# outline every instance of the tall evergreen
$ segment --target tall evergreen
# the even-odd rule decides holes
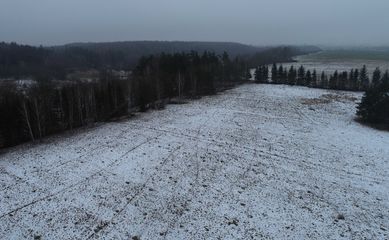
[[[338,79],[339,78],[338,71],[335,71],[333,75],[330,76],[329,83],[329,88],[332,89],[337,89]]]
[[[338,89],[343,90],[347,89],[346,88],[347,83],[348,85],[348,75],[347,71],[343,71],[340,75],[338,81]]]
[[[312,75],[310,70],[307,70],[305,78],[305,86],[311,86],[312,82]]]
[[[366,65],[364,65],[361,70],[359,74],[360,90],[367,90],[369,87],[370,83],[367,71]]]
[[[297,85],[302,85],[302,87],[305,83],[305,68],[301,65],[299,69],[298,68],[297,79]]]
[[[272,66],[271,73],[272,76],[271,77],[272,83],[276,84],[278,83],[278,79],[277,78],[278,72],[276,63],[275,62]]]
[[[286,80],[284,77],[284,69],[282,64],[281,64],[278,69],[277,76],[277,83],[279,84],[283,84],[287,81]]]
[[[317,85],[318,78],[316,69],[314,69],[313,72],[312,77],[312,81],[311,85],[312,87],[316,87]]]
[[[326,75],[324,71],[322,71],[320,79],[320,87],[324,88],[328,88],[328,80]]]
[[[361,88],[361,84],[359,74],[359,69],[355,69],[354,72],[353,82],[355,83],[355,88],[352,89],[354,90],[360,90]]]
[[[389,91],[389,71],[387,70],[386,70],[382,77],[381,82],[383,90],[384,89],[388,89]]]
[[[379,85],[381,80],[381,72],[379,68],[377,67],[373,73],[372,82],[372,83],[374,87]]]
[[[296,78],[297,74],[295,68],[292,66],[294,65],[292,65],[289,70],[288,75],[288,84],[291,85],[295,85],[296,83]]]

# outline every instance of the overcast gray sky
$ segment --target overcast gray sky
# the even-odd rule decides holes
[[[94,41],[158,40],[232,41],[258,45],[295,44],[367,45],[389,45],[389,0],[0,0],[0,41],[15,41],[20,43],[49,45],[76,42]]]

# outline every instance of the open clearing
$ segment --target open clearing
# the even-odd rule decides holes
[[[108,124],[70,136],[53,137],[38,145],[26,145],[12,149],[0,156],[0,239],[132,239],[389,239],[389,133],[369,128],[353,121],[356,103],[362,94],[283,86],[250,84],[214,96],[203,98],[184,105],[169,105],[166,110],[145,113],[127,121]]]

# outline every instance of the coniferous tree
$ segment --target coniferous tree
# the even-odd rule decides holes
[[[298,68],[297,79],[297,85],[299,85],[303,86],[305,83],[305,68],[302,66],[300,66],[299,70]]]
[[[389,71],[387,70],[386,70],[382,77],[381,82],[383,90],[384,89],[388,89],[389,91]]]
[[[349,75],[348,80],[346,86],[347,89],[350,90],[354,90],[356,85],[355,81],[354,80],[354,69],[351,69],[349,74],[348,77]]]
[[[278,69],[277,76],[277,83],[280,84],[284,84],[285,82],[284,76],[284,72],[282,64],[281,64]]]
[[[296,76],[297,74],[295,69],[294,69],[293,65],[292,65],[289,70],[288,75],[288,84],[291,85],[295,85],[296,83]]]
[[[347,71],[343,71],[340,75],[339,77],[338,84],[338,89],[343,90],[347,89],[346,88],[346,85],[348,81],[348,75]]]
[[[272,76],[271,77],[272,83],[277,84],[278,82],[277,76],[278,74],[277,75],[278,70],[277,72],[277,66],[275,62],[272,66],[271,72]]]
[[[338,79],[339,75],[338,77],[338,71],[335,71],[333,75],[332,74],[329,80],[329,88],[332,89],[337,89]]]
[[[364,65],[359,74],[359,78],[360,86],[361,89],[359,90],[367,90],[369,87],[370,83],[367,71],[366,65]]]
[[[317,72],[315,68],[312,75],[312,81],[311,86],[313,87],[317,87],[317,80],[318,82]]]
[[[305,86],[309,86],[308,87],[311,85],[312,81],[312,75],[310,70],[307,70],[305,78]]]
[[[355,83],[355,86],[354,90],[360,90],[361,88],[361,84],[359,78],[359,70],[357,69],[355,69],[354,72],[353,82]]]
[[[260,66],[255,69],[254,78],[257,83],[261,82],[262,74],[261,69],[262,71],[261,66]]]
[[[322,71],[320,79],[320,87],[324,88],[328,88],[328,81],[327,76],[326,76],[324,71]]]
[[[372,81],[373,87],[375,87],[379,85],[381,80],[381,72],[379,68],[377,67],[373,73]]]
[[[263,74],[263,81],[266,83],[268,83],[269,77],[269,67],[266,65],[267,66],[263,66],[263,72],[262,70]]]

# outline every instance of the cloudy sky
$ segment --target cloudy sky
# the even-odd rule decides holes
[[[232,41],[258,45],[295,44],[358,45],[389,45],[389,0],[0,0],[0,41],[15,41],[21,43],[40,45],[54,45],[72,42],[88,42],[138,40],[185,40],[208,41]]]

